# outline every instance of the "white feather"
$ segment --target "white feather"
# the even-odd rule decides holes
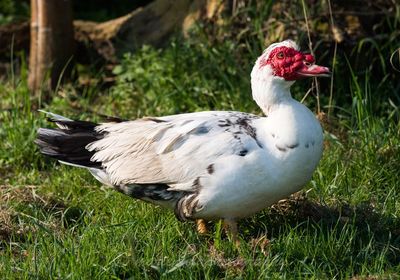
[[[171,191],[186,191],[198,193],[198,204],[194,218],[235,218],[246,217],[299,190],[311,177],[322,155],[322,129],[311,111],[291,97],[290,86],[294,83],[273,75],[270,67],[259,67],[260,58],[256,63],[251,74],[253,98],[268,117],[258,117],[237,112],[203,112],[155,118],[150,118],[127,122],[103,124],[96,128],[100,132],[105,132],[103,139],[91,143],[86,148],[94,153],[91,160],[101,162],[104,171],[89,169],[97,179],[106,184],[121,186],[132,184],[168,184]],[[299,49],[293,41],[289,40],[269,46],[262,56],[267,56],[274,48],[282,45]],[[66,121],[63,117],[49,113],[53,118]]]

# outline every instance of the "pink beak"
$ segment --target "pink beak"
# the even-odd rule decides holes
[[[313,64],[309,65],[308,66],[304,64],[304,66],[295,72],[300,76],[303,77],[329,77],[331,74],[330,69],[326,67]]]

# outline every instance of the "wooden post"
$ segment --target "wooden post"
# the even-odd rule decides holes
[[[50,90],[55,89],[60,79],[60,74],[63,77],[68,76],[72,58],[74,53],[74,43],[73,28],[71,0],[31,0],[31,35],[28,84],[31,91],[36,93],[43,89],[45,93]]]

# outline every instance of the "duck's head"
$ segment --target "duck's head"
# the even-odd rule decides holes
[[[308,53],[304,53],[300,51],[298,46],[293,40],[286,40],[281,42],[272,44],[269,46],[257,60],[252,71],[252,78],[280,80],[288,82],[291,85],[293,81],[308,77],[323,77],[330,76],[331,73],[327,67],[316,65],[314,56]]]
[[[267,116],[273,109],[275,105],[286,100],[291,99],[290,88],[295,81],[306,77],[323,77],[330,76],[329,68],[321,66],[315,64],[315,58],[310,54],[301,52],[296,43],[290,40],[286,40],[279,43],[275,43],[269,46],[257,60],[251,73],[251,82],[253,98],[262,109]]]

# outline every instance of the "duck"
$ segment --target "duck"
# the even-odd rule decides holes
[[[298,80],[309,77],[326,77],[330,75],[329,68],[317,65],[313,55],[300,51],[299,46],[291,39],[269,45],[258,58],[251,72],[251,85],[252,97],[264,114],[263,116],[238,111],[206,111],[158,117],[145,117],[134,120],[123,120],[115,118],[100,124],[92,122],[71,119],[46,111],[48,120],[56,124],[58,128],[39,128],[35,142],[43,155],[53,158],[64,164],[87,169],[97,180],[132,198],[152,203],[171,210],[180,221],[197,221],[199,231],[204,231],[205,221],[223,220],[234,241],[238,241],[237,221],[250,216],[299,191],[311,178],[321,158],[323,150],[323,131],[319,122],[311,110],[291,96],[290,87]]]

